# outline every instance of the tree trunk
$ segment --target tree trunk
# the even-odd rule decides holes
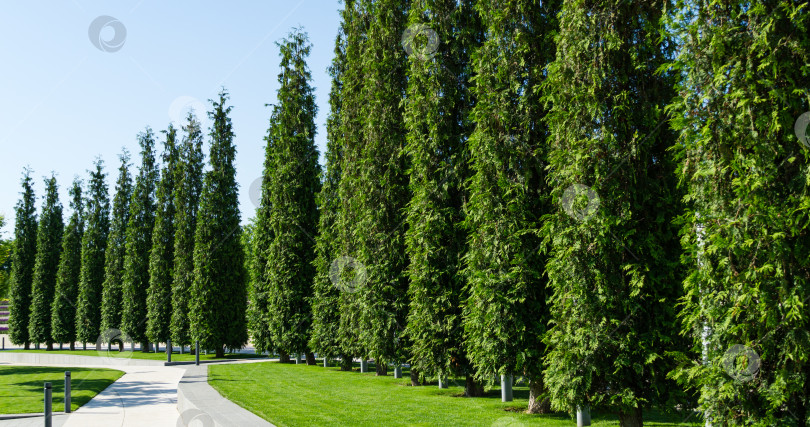
[[[353,366],[353,358],[344,354],[341,355],[340,370],[343,371],[351,371]]]
[[[218,358],[224,358],[225,356],[224,351],[224,347],[222,346],[217,346],[215,352],[215,357]]]
[[[473,376],[467,374],[465,384],[465,397],[480,397],[484,395],[484,389],[483,384],[477,382]]]
[[[86,342],[83,342],[83,350],[84,350],[88,349],[86,347]]]
[[[69,347],[70,351],[75,351],[75,344],[74,342],[70,342]]]
[[[529,390],[530,392],[527,413],[534,414],[545,414],[550,412],[550,401],[547,397],[543,396],[544,388],[542,379],[538,378],[530,379],[529,384]]]
[[[420,382],[419,381],[419,375],[416,369],[412,366],[411,365],[410,372],[411,386],[421,386]]]
[[[60,351],[63,350],[63,344],[61,341],[59,344],[59,349]]]
[[[619,412],[619,421],[621,427],[642,427],[643,425],[642,411],[640,407],[625,410]]]
[[[49,351],[53,351],[54,349],[53,342],[49,342],[51,341],[47,342],[46,343],[46,350]]]
[[[283,352],[283,351],[279,353],[279,359],[280,363],[290,363],[291,361],[289,353]]]
[[[375,366],[376,376],[387,376],[387,363],[385,363],[381,361],[375,360]]]
[[[309,365],[315,365],[316,363],[315,357],[313,353],[311,352],[307,352],[306,354],[305,352],[306,360],[306,364]]]
[[[24,345],[24,350],[29,350],[30,348],[30,342],[25,342]]]

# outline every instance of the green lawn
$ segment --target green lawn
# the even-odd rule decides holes
[[[121,352],[115,351],[108,352],[104,351],[99,352],[95,350],[77,350],[73,351],[67,350],[55,350],[51,351],[43,350],[8,350],[14,352],[54,354],[61,354],[102,357],[127,358],[158,360],[166,360],[165,350],[158,353],[150,352],[146,353],[138,351],[134,352],[128,351]],[[172,362],[187,361],[195,361],[194,355],[186,353],[182,354],[176,351],[172,355]],[[224,359],[239,359],[248,358],[267,357],[266,355],[248,354],[226,354]],[[200,356],[200,360],[217,360],[212,352],[207,355],[203,353]]]
[[[209,383],[224,396],[278,426],[316,425],[391,426],[399,425],[446,426],[519,426],[523,425],[566,426],[576,425],[568,414],[544,415],[529,415],[522,413],[528,403],[528,388],[524,386],[514,387],[514,402],[501,403],[499,388],[492,388],[484,398],[463,398],[462,380],[447,389],[440,389],[435,385],[411,387],[406,370],[403,374],[406,379],[395,379],[391,376],[377,378],[374,373],[342,372],[336,368],[263,362],[250,364],[209,365]],[[701,425],[693,416],[689,420],[695,424],[681,422],[690,414],[665,415],[653,413],[645,415],[645,425]],[[615,417],[593,413],[593,425],[619,425]]]
[[[53,402],[52,409],[56,412],[64,410],[64,371],[71,371],[71,409],[76,410],[123,375],[121,371],[109,369],[20,366],[0,366],[0,414],[37,413],[44,413],[44,383],[50,381],[53,388],[52,394]]]

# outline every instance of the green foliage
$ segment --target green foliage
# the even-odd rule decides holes
[[[148,126],[144,132],[138,135],[142,161],[135,183],[129,207],[129,221],[127,227],[122,289],[123,303],[121,329],[134,342],[146,343],[147,291],[149,284],[149,263],[152,244],[152,234],[155,222],[156,200],[156,190],[159,174],[154,152],[155,143],[153,131]]]
[[[106,251],[101,303],[101,331],[120,328],[121,324],[123,302],[122,297],[122,286],[124,266],[124,261],[126,250],[126,232],[129,219],[129,207],[132,196],[132,180],[129,170],[129,154],[125,149],[120,158],[121,164],[116,184],[116,192],[113,199],[112,218],[109,228],[109,237]],[[88,332],[81,340],[86,341],[95,339],[90,332],[94,328],[88,328]],[[96,327],[93,333],[99,333]]]
[[[329,274],[332,261],[337,255],[337,231],[335,227],[340,203],[338,199],[338,188],[341,176],[341,149],[340,120],[342,100],[343,76],[346,64],[345,54],[346,44],[345,23],[341,23],[335,42],[334,57],[328,71],[332,79],[329,98],[330,110],[326,122],[327,144],[324,177],[321,190],[316,198],[319,214],[318,232],[316,236],[314,268],[315,268],[310,305],[312,309],[312,323],[310,329],[309,348],[322,355],[335,356],[340,354],[338,329],[340,320],[339,305],[339,290],[331,281]]]
[[[82,238],[84,230],[84,204],[82,198],[82,183],[77,177],[74,181],[70,191],[72,198],[70,205],[72,212],[69,222],[64,232],[60,262],[58,267],[56,284],[52,306],[51,325],[51,333],[53,340],[60,343],[67,342],[72,344],[76,339],[76,304],[78,300],[78,285],[80,276],[81,260]]]
[[[796,119],[810,109],[810,5],[806,2],[776,1],[701,1],[679,3],[677,35],[683,42],[682,53],[672,65],[684,77],[671,107],[680,139],[677,147],[680,181],[686,192],[687,211],[680,219],[686,294],[682,302],[683,333],[692,340],[692,352],[683,354],[684,366],[673,376],[699,393],[700,406],[715,425],[806,425],[810,409],[810,320],[806,305],[810,295],[810,241],[809,220],[810,151],[793,135]],[[735,358],[735,346],[746,346],[745,358]]]
[[[632,425],[641,419],[641,409],[671,401],[679,388],[665,377],[674,365],[668,353],[685,347],[677,332],[675,305],[682,292],[680,267],[676,264],[680,253],[673,219],[681,210],[680,195],[676,190],[673,158],[666,150],[675,142],[662,107],[672,98],[673,75],[657,73],[658,68],[672,57],[673,41],[662,32],[666,2],[565,1],[560,16],[556,59],[548,68],[548,78],[543,85],[546,103],[552,107],[546,121],[549,127],[549,190],[558,209],[548,216],[541,231],[550,254],[546,269],[553,292],[551,329],[547,338],[548,347],[546,379],[555,409],[573,411],[577,405],[585,404],[619,413],[621,425]]]
[[[31,341],[35,343],[46,343],[50,349],[52,344],[51,329],[51,311],[61,250],[64,227],[62,215],[62,206],[59,200],[56,178],[52,174],[51,178],[45,180],[46,192],[37,232],[37,253],[35,261],[31,291],[31,305],[28,332]]]
[[[175,212],[174,196],[179,157],[178,149],[175,142],[176,130],[171,124],[166,132],[166,138],[163,159],[164,166],[157,189],[157,209],[152,237],[152,245],[149,262],[149,286],[147,294],[147,327],[146,336],[153,342],[167,342],[171,337],[170,327],[172,312],[172,292],[174,264]]]
[[[413,5],[409,15],[410,30],[434,31],[439,42],[434,53],[429,39],[412,41],[405,106],[405,125],[408,132],[406,149],[411,159],[410,188],[413,195],[407,209],[408,230],[405,237],[410,264],[408,269],[410,306],[407,333],[411,343],[411,365],[421,372],[446,378],[471,372],[463,345],[462,309],[465,298],[465,282],[461,273],[463,256],[466,250],[466,233],[462,225],[464,217],[463,206],[466,197],[465,182],[469,177],[469,154],[466,143],[474,127],[468,119],[473,103],[469,88],[472,71],[470,55],[478,46],[482,36],[481,22],[470,0],[457,5],[455,1],[433,0]]]
[[[238,188],[235,178],[234,162],[236,151],[233,141],[232,123],[228,115],[233,107],[224,105],[229,97],[223,88],[218,100],[212,101],[214,110],[208,114],[212,121],[210,158],[211,170],[206,172],[201,193],[195,237],[194,258],[194,274],[189,311],[192,338],[199,341],[202,348],[214,348],[218,357],[223,354],[224,346],[231,348],[241,348],[247,341],[246,308],[247,304],[246,275],[244,264],[244,254],[241,244],[240,212],[238,206]]]
[[[11,258],[12,264],[9,287],[10,304],[9,331],[10,341],[16,345],[28,344],[31,340],[28,333],[28,328],[31,300],[31,288],[37,248],[37,231],[38,227],[34,193],[30,169],[26,169],[21,182],[22,186],[21,198],[16,205],[15,209],[16,213],[14,246]]]
[[[171,337],[174,343],[181,345],[191,344],[189,317],[190,292],[194,273],[194,235],[197,223],[197,215],[202,184],[204,154],[202,150],[203,137],[200,125],[194,114],[190,112],[187,118],[187,123],[183,128],[185,134],[178,150],[179,159],[176,165],[174,195],[175,217],[174,264],[172,294]]]
[[[405,327],[408,308],[407,257],[405,253],[404,232],[406,228],[404,209],[409,198],[407,175],[407,156],[404,150],[405,136],[401,99],[405,92],[406,56],[400,43],[407,19],[407,3],[395,0],[370,1],[364,0],[360,3],[368,15],[369,23],[363,50],[361,75],[364,82],[360,93],[359,108],[364,133],[356,162],[355,199],[357,219],[351,226],[356,240],[355,258],[365,267],[367,281],[357,289],[356,296],[359,300],[359,340],[368,356],[378,361],[378,369],[385,369],[384,361],[402,361],[406,359],[403,342],[399,340]]]
[[[13,240],[7,240],[0,238],[0,298],[7,298],[9,289],[9,281],[11,269],[11,254],[13,250]],[[4,216],[0,214],[0,229],[4,228],[6,222]]]
[[[252,303],[269,334],[270,341],[280,353],[307,353],[308,334],[311,318],[309,301],[314,273],[314,239],[318,218],[315,196],[320,189],[320,167],[318,163],[318,153],[314,140],[316,130],[315,119],[317,113],[311,74],[306,63],[311,49],[306,32],[295,30],[279,44],[282,70],[278,77],[280,87],[277,93],[278,104],[274,105],[268,130],[264,173],[262,183],[262,201],[257,213],[257,233],[253,259],[260,261],[254,264],[255,278]]]
[[[470,180],[465,225],[469,233],[467,252],[464,256],[468,298],[463,312],[467,353],[479,376],[486,378],[496,374],[523,374],[533,383],[530,410],[535,411],[542,388],[543,355],[545,348],[541,341],[550,315],[546,306],[547,292],[543,268],[544,258],[538,254],[539,240],[536,233],[541,216],[549,210],[544,168],[545,164],[547,130],[541,120],[547,111],[540,101],[539,84],[544,76],[543,69],[554,57],[553,37],[557,29],[556,16],[559,2],[544,2],[540,8],[535,1],[511,1],[504,4],[484,1],[476,4],[488,37],[471,58],[476,67],[472,92],[476,102],[471,114],[475,129],[469,140],[472,175]]]
[[[78,300],[76,310],[76,330],[78,340],[84,342],[96,342],[101,331],[102,317],[102,289],[105,279],[105,259],[108,255],[108,238],[110,234],[110,210],[108,188],[106,181],[106,174],[103,170],[103,162],[99,159],[96,163],[96,170],[91,172],[89,186],[85,203],[85,228],[82,238],[81,265],[78,289]]]

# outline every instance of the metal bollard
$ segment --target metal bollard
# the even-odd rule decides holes
[[[402,368],[400,364],[397,364],[394,368],[394,378],[397,379],[401,379],[402,377]]]
[[[588,405],[584,405],[577,408],[577,426],[582,427],[591,426],[591,420],[590,413]]]
[[[329,366],[328,359],[325,355],[323,358],[323,367],[325,368]]]
[[[363,373],[367,373],[368,371],[367,360],[363,359],[360,362],[360,372]]]
[[[52,386],[51,382],[44,382],[44,396],[45,394],[44,403],[44,423],[45,427],[52,427]]]
[[[200,354],[199,345],[199,341],[195,341],[195,349],[196,347],[195,356],[195,363],[198,367],[199,365],[199,352]]]
[[[502,402],[508,402],[513,401],[513,379],[512,375],[501,375],[501,386]]]
[[[71,371],[65,371],[64,388],[64,401],[65,413],[71,413]]]
[[[172,348],[171,341],[169,338],[167,341],[166,351],[167,355],[167,362],[171,363],[172,352]]]

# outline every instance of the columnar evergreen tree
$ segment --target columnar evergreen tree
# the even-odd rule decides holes
[[[808,425],[810,418],[810,320],[806,305],[810,295],[810,234],[808,213],[810,176],[807,122],[798,119],[810,109],[810,12],[807,2],[777,1],[683,2],[679,37],[684,45],[674,67],[685,77],[672,107],[675,126],[681,133],[678,147],[680,180],[686,190],[687,210],[682,219],[683,263],[687,270],[682,313],[684,333],[691,338],[694,352],[685,354],[684,367],[676,376],[699,393],[700,406],[713,425]]]
[[[246,275],[244,264],[244,254],[241,244],[240,214],[238,204],[238,188],[235,178],[234,160],[236,151],[233,141],[232,123],[228,114],[232,107],[224,105],[229,97],[224,88],[219,95],[219,99],[213,102],[214,111],[208,113],[212,121],[210,158],[211,168],[205,175],[200,201],[195,239],[194,258],[194,276],[189,314],[192,338],[199,341],[202,348],[214,348],[218,357],[224,357],[224,345],[231,349],[241,348],[247,341],[246,308],[247,304]]]
[[[334,56],[329,71],[332,81],[329,97],[330,110],[326,121],[327,145],[325,156],[325,168],[322,188],[317,197],[319,216],[318,230],[316,238],[314,267],[316,271],[312,287],[312,322],[310,333],[309,348],[325,357],[340,355],[338,328],[340,320],[339,303],[339,290],[332,282],[329,275],[332,261],[337,257],[337,232],[335,224],[339,207],[338,190],[341,174],[341,147],[340,120],[342,100],[343,75],[345,67],[346,36],[345,31],[345,23],[342,23],[335,41]]]
[[[199,199],[202,188],[203,167],[204,155],[202,150],[203,136],[200,123],[191,111],[183,128],[185,134],[178,150],[179,159],[175,173],[174,199],[175,213],[174,263],[172,295],[171,337],[173,342],[181,346],[191,343],[189,317],[190,292],[193,280],[194,268],[194,235],[196,228]]]
[[[362,91],[365,80],[362,65],[364,50],[363,40],[366,36],[369,18],[364,5],[354,0],[347,0],[342,13],[342,25],[346,34],[345,66],[341,91],[341,108],[338,118],[339,124],[341,163],[341,177],[338,187],[338,207],[335,225],[336,236],[335,259],[329,260],[330,266],[337,265],[337,260],[348,260],[347,265],[355,267],[336,271],[334,278],[344,280],[352,285],[345,286],[340,281],[333,283],[341,291],[338,299],[340,316],[338,331],[338,337],[342,362],[341,369],[351,369],[351,360],[358,356],[367,356],[359,339],[359,315],[361,311],[362,298],[358,295],[357,288],[365,286],[365,276],[362,272],[362,266],[356,261],[358,245],[355,235],[356,224],[359,219],[358,188],[357,183],[362,170],[359,160],[363,142],[363,106]]]
[[[362,3],[369,16],[369,23],[362,61],[362,72],[366,79],[362,91],[361,113],[364,135],[358,166],[362,172],[357,178],[358,221],[353,224],[354,236],[357,240],[357,259],[366,268],[367,282],[356,291],[362,302],[359,321],[361,342],[365,348],[366,355],[376,360],[377,375],[386,375],[386,362],[405,360],[404,345],[399,339],[405,327],[408,310],[407,259],[404,242],[405,220],[404,209],[409,197],[406,169],[405,133],[401,100],[404,95],[406,59],[401,41],[407,19],[407,3],[394,0],[364,1]]]
[[[135,183],[129,208],[129,221],[127,227],[122,289],[123,303],[121,329],[132,341],[142,343],[141,351],[149,351],[149,344],[146,334],[147,304],[147,291],[149,284],[149,262],[152,243],[152,233],[155,222],[156,199],[155,195],[159,172],[155,160],[154,148],[155,144],[153,131],[147,127],[146,131],[138,135],[142,161]]]
[[[409,257],[410,303],[407,331],[412,344],[411,366],[423,372],[446,378],[457,375],[467,375],[467,396],[481,395],[483,388],[476,385],[463,346],[462,309],[464,297],[464,282],[461,272],[466,236],[462,225],[465,181],[468,177],[468,153],[465,145],[473,127],[468,118],[471,101],[468,84],[471,73],[470,53],[481,38],[480,23],[470,1],[431,0],[412,5],[409,15],[410,30],[428,40],[411,40],[408,76],[408,87],[405,102],[405,122],[407,130],[407,150],[411,158],[410,187],[413,195],[408,207],[407,253]],[[433,31],[440,42],[437,46],[430,45],[429,31]]]
[[[75,318],[77,338],[85,347],[87,342],[96,342],[101,331],[102,299],[102,288],[105,278],[105,261],[110,225],[109,215],[110,211],[108,189],[102,160],[98,159],[95,164],[95,170],[90,172],[90,178],[85,205],[85,230],[82,236],[81,265],[79,276],[78,299]]]
[[[28,332],[28,328],[31,299],[31,288],[37,248],[37,217],[34,193],[30,169],[25,169],[22,181],[22,196],[15,208],[16,214],[14,246],[11,257],[12,261],[9,289],[10,298],[9,337],[11,342],[16,345],[24,345],[24,349],[29,349],[30,339]]]
[[[120,158],[121,164],[116,184],[116,192],[113,199],[112,217],[109,229],[109,238],[106,252],[101,302],[101,331],[121,328],[121,323],[123,302],[122,291],[122,286],[124,266],[124,261],[126,250],[126,232],[129,219],[129,207],[132,196],[132,180],[129,170],[129,154],[125,149]],[[82,340],[84,341],[91,339],[89,335]]]
[[[548,340],[546,380],[555,409],[573,411],[576,406],[587,405],[617,412],[622,426],[642,426],[642,409],[661,404],[678,395],[676,385],[666,378],[674,363],[668,352],[684,349],[677,330],[675,307],[682,292],[677,231],[672,221],[682,207],[676,188],[673,157],[666,151],[675,142],[662,107],[673,97],[673,75],[656,72],[672,56],[673,41],[663,33],[663,18],[668,2],[650,1],[625,2],[601,1],[566,1],[562,7],[556,59],[550,66],[544,88],[547,103],[553,107],[546,119],[549,127],[549,183],[555,204],[561,207],[549,216],[542,231],[549,250],[547,272],[552,293],[553,315]]]
[[[157,189],[157,209],[152,237],[152,245],[149,262],[149,285],[147,297],[147,336],[153,343],[166,342],[171,338],[172,294],[174,263],[175,214],[174,195],[178,165],[178,149],[175,142],[177,130],[170,124],[166,134],[165,146],[163,156],[163,169]]]
[[[51,178],[45,180],[46,188],[43,207],[37,232],[37,252],[32,283],[30,316],[28,325],[29,335],[32,342],[46,344],[48,350],[53,350],[53,340],[51,334],[51,312],[57,273],[62,245],[64,226],[62,214],[62,206],[59,200],[56,178],[52,174]]]
[[[306,61],[311,49],[306,32],[294,30],[280,43],[281,71],[278,77],[280,87],[277,93],[278,103],[273,106],[266,142],[265,167],[262,184],[262,202],[257,213],[257,243],[262,243],[254,248],[254,259],[260,260],[255,266],[254,296],[266,292],[268,297],[253,301],[253,305],[266,304],[265,318],[271,341],[281,355],[306,353],[308,364],[315,364],[308,347],[311,312],[309,303],[314,275],[314,240],[318,219],[315,196],[320,189],[320,168],[314,139],[316,131],[315,120],[317,112],[310,73]]]
[[[525,375],[530,383],[529,413],[546,410],[543,400],[544,385],[542,356],[545,350],[542,340],[548,319],[546,281],[543,275],[543,259],[538,253],[539,240],[535,231],[542,216],[549,211],[544,169],[545,165],[547,131],[541,120],[547,112],[540,101],[539,85],[544,77],[544,68],[554,57],[553,36],[557,28],[556,16],[560,2],[543,2],[543,8],[534,0],[518,0],[506,2],[481,1],[476,4],[488,38],[474,54],[475,74],[473,92],[476,102],[471,114],[476,127],[469,141],[473,177],[469,180],[466,226],[469,231],[465,270],[469,295],[465,308],[465,331],[467,354],[480,377],[490,377],[494,375]]]
[[[72,212],[69,222],[64,232],[61,256],[58,268],[54,300],[52,305],[51,326],[53,339],[61,344],[67,342],[73,351],[76,338],[76,306],[78,299],[78,284],[80,276],[82,240],[84,229],[84,206],[82,198],[82,183],[77,177],[74,181],[70,191],[72,198],[70,205]]]

